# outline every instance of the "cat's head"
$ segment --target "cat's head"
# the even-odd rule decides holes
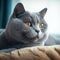
[[[46,37],[47,23],[45,22],[44,17],[47,11],[47,8],[42,9],[40,12],[36,12],[36,13],[30,13],[30,12],[25,11],[24,7],[22,3],[18,3],[15,8],[13,12],[12,18],[16,18],[12,20],[15,20],[15,22],[17,25],[15,25],[15,27],[13,27],[12,32],[11,34],[14,35],[14,38],[19,41],[26,42],[27,43],[27,42],[35,42],[35,41],[43,42]],[[17,21],[21,21],[18,24]],[[17,18],[17,19],[16,19]],[[16,29],[16,30],[15,29]],[[15,31],[14,30],[15,30]],[[14,34],[15,34],[15,35]],[[19,36],[20,35],[20,36]]]

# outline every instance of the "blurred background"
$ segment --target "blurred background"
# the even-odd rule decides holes
[[[60,0],[0,0],[0,28],[5,28],[6,26],[7,21],[8,21],[10,16],[12,13],[14,8],[17,3],[22,2],[25,8],[25,10],[32,12],[38,12],[44,8],[48,8],[48,10],[45,16],[45,19],[48,24],[48,31],[50,34],[54,34],[58,36],[59,38],[60,36]]]
[[[0,0],[0,28],[5,28],[6,24],[9,19],[9,17],[12,13],[14,8],[17,3],[22,2],[25,8],[25,10],[32,12],[38,12],[44,8],[46,8],[44,7],[48,8],[48,10],[45,16],[45,19],[48,24],[49,29],[48,27],[48,29],[49,33],[60,34],[60,0]]]
[[[12,0],[0,0],[0,28],[5,28],[7,22],[11,13],[12,9]]]

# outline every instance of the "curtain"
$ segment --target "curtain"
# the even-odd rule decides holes
[[[6,26],[6,24],[10,15],[11,12],[12,0],[0,0],[0,28],[5,28]]]

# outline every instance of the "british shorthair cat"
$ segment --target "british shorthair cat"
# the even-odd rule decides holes
[[[18,3],[14,9],[13,13],[6,27],[6,29],[2,35],[3,35],[3,37],[2,39],[1,37],[2,42],[0,42],[1,44],[0,45],[0,49],[5,48],[11,48],[9,47],[16,48],[14,47],[18,48],[27,47],[35,46],[44,45],[44,44],[47,39],[47,35],[46,30],[47,32],[47,26],[48,28],[46,21],[45,22],[44,17],[47,11],[47,8],[42,9],[40,12],[31,13],[25,10],[23,4],[22,3]],[[4,37],[4,42],[3,44],[3,40],[2,40]]]

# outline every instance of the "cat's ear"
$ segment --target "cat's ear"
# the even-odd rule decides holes
[[[13,13],[13,17],[15,17],[20,14],[24,13],[25,11],[24,7],[22,3],[18,3],[15,7]]]
[[[45,15],[47,11],[47,8],[42,9],[40,12],[39,12],[41,17],[44,18]]]

